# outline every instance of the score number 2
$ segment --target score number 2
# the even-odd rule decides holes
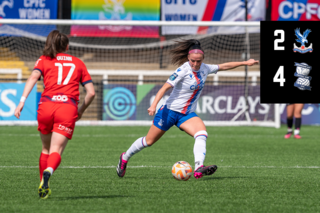
[[[274,31],[274,36],[278,36],[276,35],[280,34],[280,38],[274,40],[274,50],[283,50],[285,49],[284,46],[279,46],[279,42],[280,43],[284,42],[284,30],[280,30],[278,29]],[[280,87],[283,87],[284,85],[285,80],[284,75],[284,66],[280,66],[273,79],[273,82],[280,83]]]
[[[275,39],[274,42],[274,50],[283,50],[285,49],[284,46],[280,46],[277,44],[284,42],[285,38],[284,40],[284,30],[275,30],[274,32],[274,36],[278,36],[276,35],[280,34],[280,38],[279,39]]]

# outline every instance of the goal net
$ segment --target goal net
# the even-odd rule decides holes
[[[47,35],[52,29],[57,29],[68,35],[70,42],[68,54],[74,55],[84,61],[92,77],[97,95],[94,101],[86,111],[78,125],[151,125],[153,118],[146,113],[157,92],[177,67],[171,64],[170,50],[178,46],[176,42],[185,39],[196,39],[200,41],[205,53],[204,63],[211,64],[219,64],[232,61],[243,61],[250,58],[260,59],[260,23],[220,22],[175,22],[95,21],[47,20],[17,20],[1,19],[0,24],[0,96],[9,83],[25,82],[30,74],[37,59],[41,56]],[[220,72],[209,76],[200,96],[196,112],[204,121],[207,125],[252,125],[280,127],[280,115],[276,104],[260,104],[260,69],[259,65],[249,67],[239,67],[233,70]],[[34,119],[19,121],[6,112],[10,111],[13,105],[8,104],[9,95],[7,99],[0,99],[4,104],[0,105],[0,124],[27,124],[36,123],[36,112],[34,109]],[[37,85],[37,98],[43,90],[43,82],[39,81]],[[170,94],[169,90],[158,104],[158,108],[163,104]],[[16,105],[20,97],[10,97],[16,100],[10,101]],[[85,93],[84,89],[80,87],[82,101]]]

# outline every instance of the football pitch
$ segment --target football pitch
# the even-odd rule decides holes
[[[116,173],[116,167],[121,153],[127,150],[132,143],[138,138],[146,135],[149,127],[90,127],[76,126],[73,138],[68,144],[62,156],[62,161],[59,167],[50,179],[51,196],[45,200],[40,200],[37,191],[39,184],[38,160],[41,150],[41,143],[36,127],[10,126],[0,126],[0,212],[147,212],[320,212],[320,151],[319,126],[302,126],[301,134],[302,140],[283,138],[286,131],[285,125],[278,129],[266,127],[207,127],[208,137],[205,165],[214,164],[218,166],[217,172],[211,176],[206,176],[198,180],[192,177],[187,181],[176,181],[171,174],[171,167],[177,161],[185,160],[194,166],[193,148],[194,139],[174,126],[154,146],[145,149],[131,158],[124,178],[119,178]]]

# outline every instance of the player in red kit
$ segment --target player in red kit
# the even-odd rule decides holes
[[[81,118],[84,111],[90,104],[94,98],[95,92],[91,78],[84,63],[79,59],[71,55],[65,53],[69,48],[69,41],[68,37],[57,30],[54,30],[48,35],[43,53],[43,55],[36,61],[33,71],[27,81],[20,102],[15,111],[15,116],[19,118],[26,99],[39,78],[43,75],[43,80],[45,88],[39,103],[37,121],[38,119],[38,129],[42,142],[42,150],[39,161],[40,179],[39,194],[40,198],[45,199],[52,193],[49,187],[49,180],[53,173],[58,167],[61,161],[61,155],[68,142],[72,137],[74,130],[75,122]],[[86,88],[86,95],[82,104],[78,109],[79,95],[79,82]]]

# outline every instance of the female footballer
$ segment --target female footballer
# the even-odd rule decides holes
[[[168,89],[173,88],[172,92],[164,105],[160,108],[155,117],[147,135],[136,140],[127,151],[121,154],[117,170],[118,177],[122,177],[125,175],[127,163],[132,156],[147,147],[149,147],[159,140],[164,134],[168,130],[174,125],[184,131],[195,139],[194,149],[193,149],[195,161],[194,177],[198,179],[205,175],[212,175],[217,169],[217,165],[203,166],[205,158],[206,150],[206,142],[208,135],[203,121],[199,118],[195,112],[198,99],[204,86],[206,79],[209,74],[246,65],[251,66],[258,63],[258,61],[251,59],[247,61],[239,62],[232,62],[216,65],[203,64],[204,56],[204,52],[198,40],[191,39],[178,42],[179,45],[171,51],[173,64],[180,66],[169,78],[158,92],[151,106],[148,110],[149,115],[152,116],[156,113],[156,106]]]
[[[301,123],[301,115],[304,104],[300,103],[291,103],[287,104],[287,126],[288,130],[286,135],[283,137],[286,139],[290,138],[293,132],[292,130],[293,122],[293,117],[295,117],[295,123],[294,138],[297,139],[301,139],[300,133]]]
[[[33,71],[27,81],[19,104],[15,110],[15,116],[19,119],[22,110],[26,99],[38,80],[43,76],[43,81],[45,88],[39,103],[37,120],[38,122],[38,131],[40,131],[40,137],[42,141],[42,150],[39,161],[40,179],[41,182],[38,191],[40,198],[45,199],[52,193],[49,187],[49,180],[53,173],[58,167],[61,161],[61,156],[68,142],[72,137],[74,130],[75,122],[81,118],[83,113],[93,100],[95,96],[95,90],[90,76],[84,63],[79,59],[71,55],[65,53],[69,48],[69,40],[67,36],[57,30],[53,30],[47,37],[45,46],[43,51],[43,55],[39,58],[35,64]],[[79,95],[79,82],[86,88],[86,95],[82,104],[78,109]]]

